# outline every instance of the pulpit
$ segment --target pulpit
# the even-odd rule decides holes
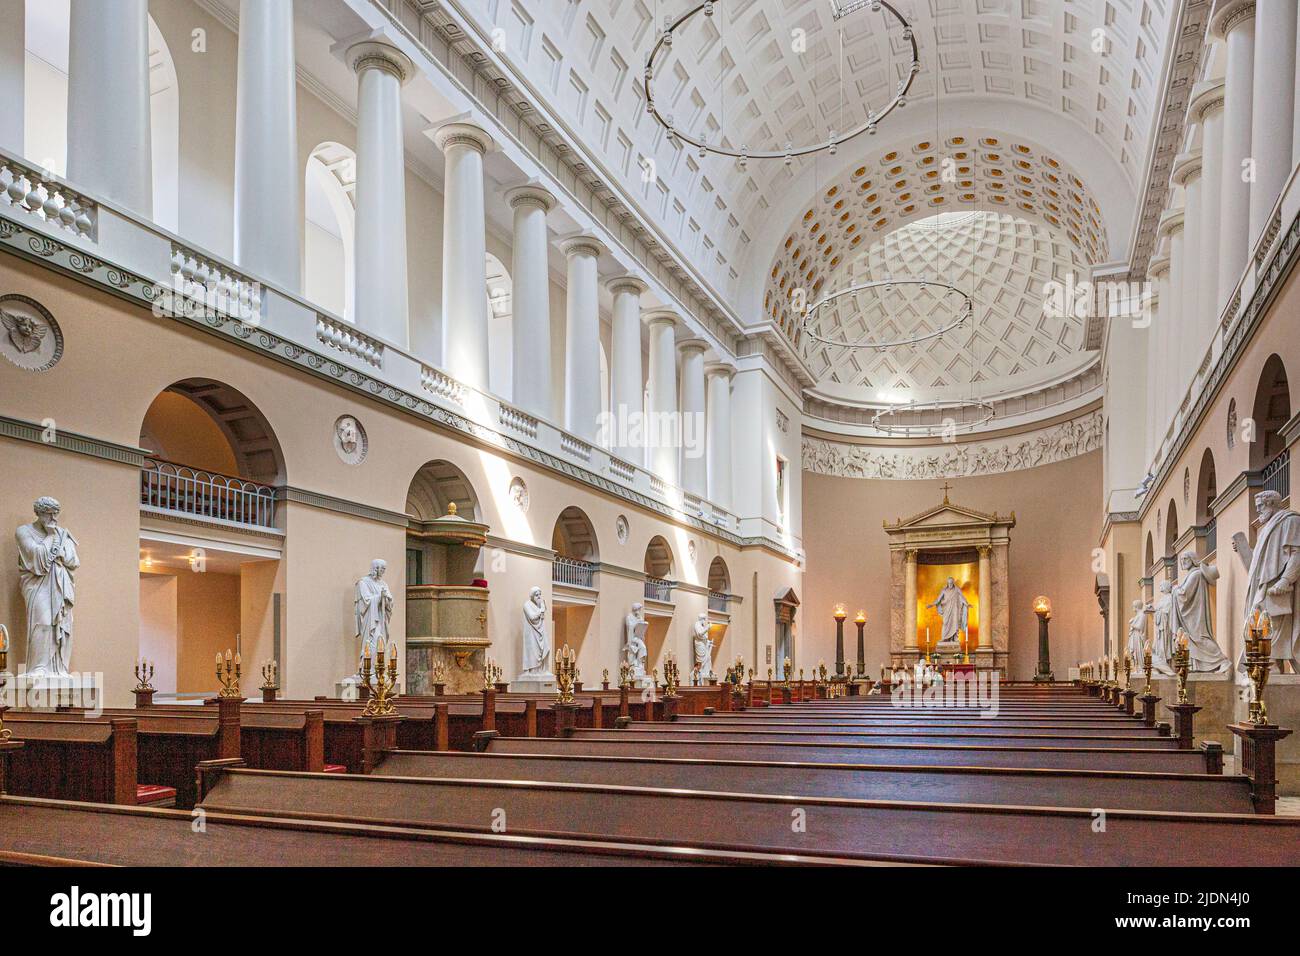
[[[970,607],[969,625],[961,638],[961,653],[947,663],[971,663],[978,671],[995,671],[1005,676],[1008,658],[1009,623],[1008,580],[1010,533],[1016,522],[1014,511],[1007,517],[951,503],[946,485],[943,502],[906,519],[883,523],[890,547],[891,586],[890,643],[892,666],[911,669],[920,658],[932,654],[942,635],[942,623],[929,605],[951,577]]]

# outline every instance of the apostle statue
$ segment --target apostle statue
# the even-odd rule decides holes
[[[1131,656],[1136,668],[1141,668],[1144,658],[1147,635],[1147,616],[1144,602],[1139,599],[1132,602],[1134,614],[1128,625],[1128,634],[1127,651]]]
[[[1152,672],[1164,676],[1173,676],[1172,655],[1173,657],[1172,584],[1168,580],[1160,582],[1158,588],[1160,595],[1154,603],[1154,613],[1155,635],[1152,644]]]
[[[550,676],[549,662],[551,653],[551,647],[546,632],[546,608],[541,588],[533,586],[523,606],[523,676]]]
[[[694,658],[695,667],[701,680],[705,680],[713,676],[711,664],[713,641],[710,635],[711,626],[709,622],[707,612],[701,612],[692,627]]]
[[[387,646],[389,639],[389,624],[393,609],[393,597],[387,583],[382,580],[386,570],[386,561],[375,558],[371,563],[370,572],[356,583],[354,604],[356,631],[363,657],[367,647],[373,656],[379,646]]]
[[[18,527],[16,533],[20,585],[27,611],[27,673],[29,677],[65,677],[70,675],[69,667],[73,635],[74,573],[79,566],[76,541],[69,531],[59,525],[60,503],[52,497],[42,496],[34,502],[35,521]]]
[[[927,608],[936,608],[942,620],[942,634],[940,643],[958,643],[961,635],[968,627],[969,603],[951,575],[933,603],[926,605]]]
[[[633,678],[638,680],[646,678],[647,646],[644,639],[648,625],[645,619],[643,603],[635,602],[625,620],[625,631],[623,653],[625,662],[631,667]]]
[[[1213,609],[1210,598],[1210,589],[1218,579],[1219,573],[1214,564],[1200,564],[1191,551],[1181,554],[1180,566],[1184,574],[1182,580],[1171,589],[1171,637],[1176,641],[1180,633],[1187,636],[1191,672],[1226,673],[1232,668],[1230,662],[1220,649],[1213,635]]]
[[[1273,661],[1289,662],[1292,670],[1300,669],[1297,659],[1297,639],[1300,635],[1300,617],[1297,613],[1296,583],[1300,576],[1300,514],[1281,507],[1281,496],[1276,492],[1266,489],[1255,496],[1259,527],[1255,547],[1251,549],[1244,535],[1239,533],[1233,537],[1233,546],[1249,573],[1245,594],[1245,612],[1249,621],[1257,607],[1270,617]]]

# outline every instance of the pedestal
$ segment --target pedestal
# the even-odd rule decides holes
[[[144,689],[136,688],[132,690],[136,700],[136,709],[150,708],[153,704],[153,699],[155,692],[153,688]]]
[[[509,692],[516,693],[543,694],[555,694],[558,688],[555,674],[548,672],[543,673],[524,673],[517,676],[508,686]]]
[[[678,717],[678,708],[680,700],[679,695],[665,695],[662,699],[662,713],[664,721],[676,721]]]
[[[1138,696],[1136,691],[1129,689],[1123,692],[1124,700],[1124,711],[1127,716],[1133,716],[1135,711],[1134,700]]]
[[[1225,739],[1225,728],[1230,724],[1245,717],[1244,710],[1239,716],[1235,709],[1239,690],[1226,675],[1193,673],[1188,676],[1186,689],[1188,702],[1200,708],[1201,712],[1196,720],[1197,732],[1193,740],[1193,746],[1197,746],[1206,740],[1221,741]],[[1177,699],[1177,678],[1152,678],[1153,692],[1171,703]],[[1158,709],[1160,717],[1176,722],[1172,706],[1163,705]]]
[[[263,703],[275,703],[278,697],[279,687],[261,687]]]
[[[1174,736],[1178,742],[1178,750],[1193,750],[1193,716],[1202,709],[1190,703],[1169,705],[1169,709],[1175,717]]]
[[[576,715],[579,706],[575,703],[556,703],[554,706],[556,726],[556,736],[563,738],[571,737],[576,729]]]
[[[1241,770],[1251,781],[1252,800],[1257,814],[1275,814],[1277,791],[1276,760],[1276,742],[1291,735],[1291,731],[1272,724],[1258,725],[1247,723],[1235,723],[1229,726],[1230,731],[1238,738],[1241,757]]]
[[[1162,699],[1154,694],[1141,695],[1140,699],[1143,705],[1143,713],[1142,717],[1144,725],[1148,727],[1154,727],[1156,724],[1156,704]]]
[[[1270,675],[1264,698],[1270,723],[1285,727],[1300,727],[1300,674],[1279,674],[1275,672]],[[1300,796],[1300,735],[1294,735],[1286,739],[1280,739],[1276,749],[1276,771],[1279,793],[1284,796]],[[1249,687],[1239,687],[1241,691],[1236,720],[1242,722],[1246,721],[1248,711]]]
[[[59,708],[73,708],[91,710],[99,710],[103,708],[102,689],[94,676],[80,674],[59,676],[34,676],[24,673],[16,676],[12,682],[16,708],[37,711],[53,711]]]

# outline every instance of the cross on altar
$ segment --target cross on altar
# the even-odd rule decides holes
[[[944,503],[947,504],[949,503],[949,492],[952,486],[949,483],[945,482],[945,484],[941,487],[944,493]]]

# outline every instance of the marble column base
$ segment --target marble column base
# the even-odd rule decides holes
[[[553,673],[547,672],[534,674],[520,674],[509,684],[509,691],[515,693],[557,693],[557,680]]]

